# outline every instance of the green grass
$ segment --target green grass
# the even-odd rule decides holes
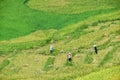
[[[73,32],[69,34],[65,34],[67,35],[71,35],[71,37],[75,39],[75,38],[79,38],[79,37],[88,33],[90,32],[85,32],[84,29],[88,28],[89,25],[84,25],[86,24],[83,25],[78,28]]]
[[[3,61],[0,65],[0,73],[1,71],[1,70],[5,68],[10,62],[10,61],[6,59],[6,60]]]
[[[118,48],[120,46],[115,46],[112,50],[108,52],[108,55],[107,53],[101,62],[100,62],[99,66],[103,66],[104,64],[108,62],[112,59],[115,52]]]
[[[92,63],[93,60],[92,55],[94,54],[90,53],[87,53],[87,55],[85,59],[85,62],[83,63],[88,64]],[[95,55],[97,55],[96,53]]]
[[[119,80],[120,79],[119,74],[120,76],[120,66],[116,67],[114,67],[107,69],[106,69],[96,72],[94,72],[88,75],[84,76],[80,78],[74,79],[77,80]]]
[[[3,0],[1,1],[0,2],[0,14],[1,12],[0,17],[0,36],[1,34],[0,40],[7,40],[13,38],[20,37],[18,36],[23,36],[40,29],[40,30],[43,29],[52,29],[52,28],[56,29],[60,29],[66,26],[70,25],[79,21],[85,20],[87,18],[91,16],[98,15],[98,14],[102,14],[116,11],[117,10],[116,7],[114,7],[107,9],[100,9],[92,10],[77,14],[60,14],[47,12],[34,10],[29,8],[29,7],[25,5],[25,0],[10,0],[12,1],[7,0]]]
[[[44,66],[44,69],[43,70],[47,71],[51,69],[53,66],[55,58],[53,57],[49,57],[46,62]]]
[[[3,53],[11,52],[15,50],[26,50],[26,49],[33,49],[34,48],[34,46],[38,46],[41,47],[43,46],[50,43],[53,40],[54,42],[57,42],[58,40],[62,40],[65,39],[66,42],[70,42],[71,40],[68,40],[66,41],[66,36],[70,36],[73,39],[79,38],[81,36],[87,34],[87,33],[91,33],[94,32],[94,30],[88,30],[88,31],[84,31],[86,28],[87,25],[89,26],[88,23],[86,23],[83,25],[83,22],[81,22],[82,24],[77,25],[77,28],[76,25],[69,26],[69,28],[67,27],[61,30],[56,32],[53,32],[53,33],[49,33],[49,36],[42,36],[43,37],[43,40],[39,39],[40,40],[34,41],[37,37],[41,36],[42,34],[44,35],[43,33],[41,34],[41,32],[37,32],[37,36],[33,37],[31,36],[27,38],[26,36],[25,40],[21,40],[24,39],[24,37],[20,39],[16,39],[15,40],[14,39],[10,41],[1,42],[0,49],[2,55]],[[105,43],[101,45],[99,49],[102,49],[104,46],[108,46],[106,45],[107,43],[109,43],[109,41],[108,42],[106,42],[106,44]],[[113,17],[113,19],[112,20],[117,20],[116,17]],[[116,31],[117,34],[119,34],[119,29]],[[110,16],[108,16],[110,19],[112,16],[116,14],[114,14]],[[29,41],[30,39],[32,40],[31,38],[33,38],[33,41]],[[104,34],[102,36],[98,36],[99,37],[102,38]],[[106,20],[110,22],[110,20]],[[47,35],[47,31],[45,33]],[[99,39],[98,40],[97,39],[95,41],[98,41]],[[98,15],[102,17],[101,15]],[[90,22],[86,20],[87,22]],[[41,34],[41,35],[38,35],[38,34]],[[92,19],[90,19],[91,21]],[[99,18],[98,20],[100,20]],[[36,35],[36,33],[34,35]],[[102,18],[101,21],[102,21]],[[79,27],[79,26],[81,26]],[[96,34],[96,32],[95,33]],[[62,35],[62,34],[64,34]],[[19,41],[17,42],[17,41]],[[104,45],[102,46],[102,45]],[[119,13],[119,12],[118,12]],[[117,16],[117,15],[116,16]],[[103,16],[104,17],[104,16]],[[114,18],[115,18],[115,19]],[[89,20],[89,19],[88,19]],[[103,19],[104,20],[104,19]],[[93,20],[94,21],[94,20]],[[89,28],[89,27],[88,27]],[[104,30],[104,29],[103,29]],[[51,30],[50,30],[51,31]],[[75,31],[74,31],[75,30]],[[96,36],[97,37],[97,36]],[[28,39],[29,38],[29,39]],[[24,42],[25,41],[25,42]],[[94,43],[93,44],[94,44]]]
[[[0,0],[0,41],[0,55],[0,80],[74,80],[78,79],[83,80],[98,80],[98,78],[104,80],[119,80],[120,70],[119,62],[120,63],[119,54],[120,40],[119,42],[120,26],[119,28],[120,22],[120,16],[119,1],[109,0],[104,1],[98,0],[95,1],[91,0],[61,0],[62,1],[54,0],[10,0],[12,1],[6,0]],[[67,55],[69,51],[72,53],[72,62],[68,64]],[[96,44],[98,48],[98,54],[94,54],[93,49],[93,44]],[[53,54],[50,54],[49,51],[50,44],[53,44],[54,48]],[[37,7],[36,9],[36,5],[38,5]]]
[[[67,60],[66,61],[65,66],[73,66],[72,60],[71,62]]]
[[[50,42],[50,40],[46,39],[48,40],[38,41],[32,41],[25,43],[27,42],[17,43],[9,43],[1,45],[3,47],[0,47],[1,53],[2,54],[9,52],[13,52],[15,50],[19,50],[17,51],[22,50],[31,49],[35,49],[34,48],[35,45],[41,47]]]
[[[85,34],[76,39],[74,38],[69,41],[68,41],[69,39],[64,38],[53,43],[55,50],[55,54],[57,55],[52,54],[56,57],[49,57],[52,55],[49,55],[49,47],[51,40],[37,48],[31,48],[27,50],[18,49],[20,48],[17,49],[21,51],[17,52],[15,56],[11,57],[12,58],[9,64],[4,68],[2,68],[0,76],[0,79],[12,80],[13,79],[20,80],[18,79],[29,80],[29,79],[34,80],[38,79],[45,80],[54,80],[52,79],[61,80],[73,80],[79,77],[82,77],[91,74],[100,70],[104,69],[104,65],[102,67],[98,67],[99,63],[93,64],[95,63],[92,63],[94,59],[94,56],[97,56],[97,55],[92,54],[91,47],[93,48],[93,44],[94,40],[97,40],[97,43],[99,43],[98,50],[100,46],[100,52],[104,52],[104,49],[109,49],[107,48],[111,46],[115,47],[115,45],[119,43],[119,41],[110,43],[112,42],[110,40],[115,40],[115,36],[116,36],[120,35],[116,31],[120,30],[119,29],[118,23],[115,24],[109,27],[102,29],[99,30],[101,22],[96,27],[98,28],[95,28],[95,26],[90,26],[82,30],[86,30],[99,29],[95,31],[90,33]],[[73,58],[72,67],[71,65],[67,66],[65,65],[66,63],[66,52],[68,51],[72,51],[70,52],[74,55]],[[112,35],[110,36],[109,36],[107,40],[104,41],[104,38],[106,37],[102,36],[106,33],[107,30],[107,34]],[[101,62],[104,56],[99,56],[99,55],[103,55],[98,53],[99,59],[96,58],[96,60],[101,60],[99,61]],[[104,63],[109,63],[110,59],[112,60],[112,57],[111,57]],[[42,54],[46,54],[48,55],[43,55],[39,54],[40,52],[41,51],[45,52]],[[24,64],[28,64],[28,66],[24,67]],[[6,45],[6,42],[0,43]],[[84,57],[81,61],[82,56],[81,55],[85,56]],[[14,44],[17,44],[18,44],[18,42],[14,42]],[[79,48],[80,52],[76,52]],[[63,53],[59,52],[63,49]],[[71,34],[66,34],[69,36],[71,36]],[[21,44],[19,43],[18,48]],[[12,52],[7,55],[14,53]],[[113,51],[116,52],[117,49]],[[119,78],[119,76],[115,76],[118,78]],[[103,23],[106,24],[107,24],[107,22]],[[8,46],[12,46],[12,44]],[[80,53],[80,57],[79,55],[78,53]],[[76,27],[75,30],[77,30]],[[45,72],[43,71],[44,69],[45,71]],[[89,24],[90,25],[93,23]],[[64,37],[63,35],[62,37]],[[110,39],[109,41],[109,37]],[[26,43],[28,43],[27,41]],[[41,43],[43,43],[42,41]],[[103,51],[101,51],[102,49]],[[114,78],[113,76],[112,78]],[[79,56],[76,56],[77,55]],[[114,64],[114,61],[113,62]],[[14,68],[16,69],[13,69]]]
[[[30,8],[38,10],[42,10],[47,12],[51,12],[63,14],[77,14],[88,11],[96,10],[105,9],[105,8],[107,9],[119,7],[118,1],[111,0],[107,0],[103,1],[99,0],[94,1],[92,0],[87,0],[83,1],[85,0],[78,1],[80,0],[60,0],[62,1],[56,0],[50,0],[52,1],[46,0],[29,0],[28,4],[27,4]]]

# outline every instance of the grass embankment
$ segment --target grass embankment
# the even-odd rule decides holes
[[[120,77],[120,66],[116,67],[112,67],[114,68],[105,69],[97,72],[94,72],[88,75],[84,76],[80,78],[74,79],[77,80],[119,80],[120,79],[119,75]]]
[[[76,0],[72,1],[74,0],[60,0],[62,1],[56,0],[50,0],[52,1],[45,0],[47,1],[41,0],[29,0],[28,4],[27,4],[30,8],[38,10],[42,11],[41,10],[46,12],[50,12],[62,14],[78,14],[84,12],[95,10],[106,9],[114,8],[118,8],[119,6],[118,1],[111,0],[107,0],[103,1],[99,0],[94,1],[92,0],[84,0],[86,1],[82,0],[83,1]]]

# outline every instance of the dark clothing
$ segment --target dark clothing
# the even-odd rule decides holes
[[[72,56],[70,52],[67,54],[67,58],[70,63],[72,60]]]
[[[52,51],[54,50],[50,50],[50,53],[54,52]]]
[[[72,61],[72,59],[70,58],[68,58],[68,61]]]
[[[50,45],[50,53],[54,52],[53,51],[53,47],[54,46]]]
[[[98,52],[97,47],[94,47],[94,50],[97,55]]]

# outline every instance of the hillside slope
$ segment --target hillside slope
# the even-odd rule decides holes
[[[38,4],[33,0],[29,0],[28,5],[25,1],[24,5],[23,2],[26,0],[11,0],[11,5],[9,0],[2,0],[2,6],[1,4],[2,8],[6,8],[8,9],[1,9],[2,15],[7,18],[1,19],[0,25],[2,25],[0,30],[5,28],[6,34],[14,28],[18,29],[23,31],[25,36],[20,37],[21,35],[14,34],[18,37],[14,38],[7,36],[3,37],[0,37],[2,41],[0,41],[0,80],[94,80],[98,79],[109,80],[120,80],[120,57],[119,59],[120,53],[120,10],[117,4],[116,6],[116,1],[110,0],[110,2],[104,1],[106,6],[114,1],[114,5],[108,6],[110,8],[104,8],[101,10],[97,9],[88,11],[88,7],[85,12],[80,12],[82,9],[77,13],[71,12],[71,9],[68,13],[64,12],[62,13],[59,11],[55,12],[50,10],[46,11],[49,7],[45,7],[41,12],[41,6],[38,6],[38,11],[30,8],[36,7],[34,4]],[[40,22],[43,23],[44,27],[37,27],[32,33],[30,30],[33,25],[32,21],[36,23]],[[73,6],[81,8],[83,6],[77,5],[77,1],[80,5],[83,3],[79,3],[79,0],[60,0],[63,1],[69,1]],[[18,20],[19,24],[15,22],[14,24],[21,26],[21,29],[14,27],[12,24],[8,26],[9,22],[8,21],[13,18],[13,23],[15,19]],[[46,1],[47,4],[51,3],[52,6],[55,1],[56,4],[58,0],[51,0],[51,2],[48,0],[35,0],[44,3]],[[67,60],[66,56],[69,51],[72,53],[72,61],[70,64]],[[53,44],[54,48],[54,52],[50,55],[49,48],[50,44]],[[93,50],[93,45],[96,44],[98,48],[98,54],[95,54]],[[82,4],[88,3],[89,6],[94,4],[93,0],[87,0]],[[53,25],[51,22],[56,23],[52,30],[48,25]],[[19,21],[28,21],[29,25],[26,25]],[[41,21],[45,20],[45,22],[50,18],[50,23],[44,23]],[[18,11],[18,7],[20,10],[20,15],[17,17]],[[26,29],[30,34],[26,35]],[[65,7],[65,9],[69,9],[71,7]],[[35,6],[30,7],[31,3]],[[56,17],[60,18],[58,22]],[[13,13],[11,9],[16,11]],[[23,14],[21,14],[21,10],[23,10]],[[2,26],[6,25],[9,27],[4,27]],[[59,28],[54,27],[59,25]],[[2,13],[6,11],[6,14]],[[11,40],[5,40],[9,38]],[[5,35],[5,34],[0,31],[1,33]],[[15,5],[17,6],[15,10]],[[54,9],[56,7],[53,7],[53,11]],[[4,22],[6,19],[6,24]],[[94,5],[93,9],[96,6]],[[10,11],[10,14],[7,13]],[[11,32],[10,36],[13,33]],[[16,16],[12,15],[16,14]],[[57,5],[60,7],[62,6]],[[91,3],[88,2],[91,1]],[[62,23],[62,26],[60,25]],[[99,1],[101,0],[96,0]],[[8,6],[4,7],[3,6]],[[67,14],[70,13],[72,14]]]
[[[80,3],[80,2],[76,0],[76,1],[69,0],[70,6],[67,10],[66,8],[61,9],[65,11],[60,11],[62,10],[58,8],[59,11],[63,12],[68,10],[72,10],[67,12],[70,14],[60,14],[56,12],[57,11],[51,13],[45,6],[46,5],[51,5],[55,2],[59,3],[58,2],[58,0],[52,0],[49,2],[50,1],[38,0],[18,0],[1,0],[0,3],[0,40],[7,40],[12,38],[16,38],[22,36],[30,34],[32,32],[39,30],[53,29],[57,29],[57,30],[69,25],[73,24],[86,19],[91,16],[97,15],[100,14],[113,12],[119,9],[119,8],[120,7],[115,5],[119,5],[119,1],[116,1],[112,0],[103,2],[104,5],[106,6],[108,5],[107,9],[106,7],[102,7],[102,1],[100,5],[100,6],[94,4],[99,3],[100,0],[98,2],[94,3],[94,1],[91,2],[93,3],[89,3],[89,1],[87,1],[84,3],[82,4],[89,4],[85,6],[90,6],[92,7],[91,10],[87,10],[90,8],[84,8],[84,6],[78,4]],[[49,11],[47,12],[43,10],[37,10],[31,9],[31,6],[36,4],[39,6],[39,5],[44,6],[45,10]],[[72,14],[70,13],[75,12],[79,10],[83,12],[79,13]],[[50,7],[50,10],[55,10],[54,7]],[[93,8],[95,7],[99,7],[97,9]],[[62,5],[63,2],[60,2],[62,3],[58,5]],[[78,7],[78,10],[74,10],[74,8],[77,9]],[[70,8],[72,7],[73,9]],[[37,7],[36,5],[35,7]],[[80,10],[79,8],[80,6]],[[87,11],[84,11],[85,10]]]
[[[24,50],[16,50],[7,55],[3,54],[1,56],[2,62],[1,60],[0,69],[1,73],[0,74],[0,79],[3,80],[10,80],[14,79],[19,80],[71,80],[75,79],[80,76],[82,80],[86,80],[87,79],[81,76],[84,76],[91,73],[88,77],[91,76],[91,77],[94,76],[94,73],[92,74],[92,72],[97,72],[98,71],[107,68],[115,66],[118,66],[120,63],[120,59],[116,56],[120,55],[119,53],[120,49],[119,50],[120,45],[120,41],[119,32],[120,29],[119,24],[120,26],[119,20],[115,20],[115,21],[106,22],[102,23],[99,23],[95,26],[90,26],[87,28],[83,30],[86,31],[92,30],[93,31],[86,34],[84,34],[77,38],[72,38],[72,37],[71,32],[69,35],[68,33],[67,35],[71,36],[70,38],[59,40],[53,43],[55,49],[53,54],[49,54],[49,44],[47,44],[41,47],[37,47],[32,49]],[[107,70],[106,69],[102,79],[108,80],[110,76],[108,74],[108,77],[104,78],[104,77],[108,72],[111,75],[113,74],[117,76],[115,77],[113,77],[111,76],[111,80],[115,80],[113,79],[119,80],[119,68],[120,67]],[[73,60],[72,65],[66,64],[66,56],[68,51],[71,51],[73,55]],[[97,55],[92,51],[92,47],[94,43],[95,42],[98,46],[99,51]],[[99,72],[95,75],[99,76]],[[110,71],[114,70],[113,71],[113,72]],[[89,79],[92,80],[92,78]],[[105,26],[107,27],[102,27]],[[97,78],[96,76],[95,79]]]

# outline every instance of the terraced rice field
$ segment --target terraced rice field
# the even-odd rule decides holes
[[[91,0],[85,0],[87,1],[81,0],[82,1],[76,0],[60,0],[62,1],[54,0],[10,0],[12,1],[6,0],[1,0],[0,3],[0,41],[0,80],[120,80],[120,58],[119,60],[120,52],[120,12],[119,1],[109,0],[104,1],[98,0],[95,1]],[[67,53],[70,51],[72,54],[72,61],[70,64],[67,60]],[[94,54],[93,45],[96,44],[98,48],[98,54]],[[54,50],[52,54],[50,54],[49,49],[50,44],[54,45]]]

